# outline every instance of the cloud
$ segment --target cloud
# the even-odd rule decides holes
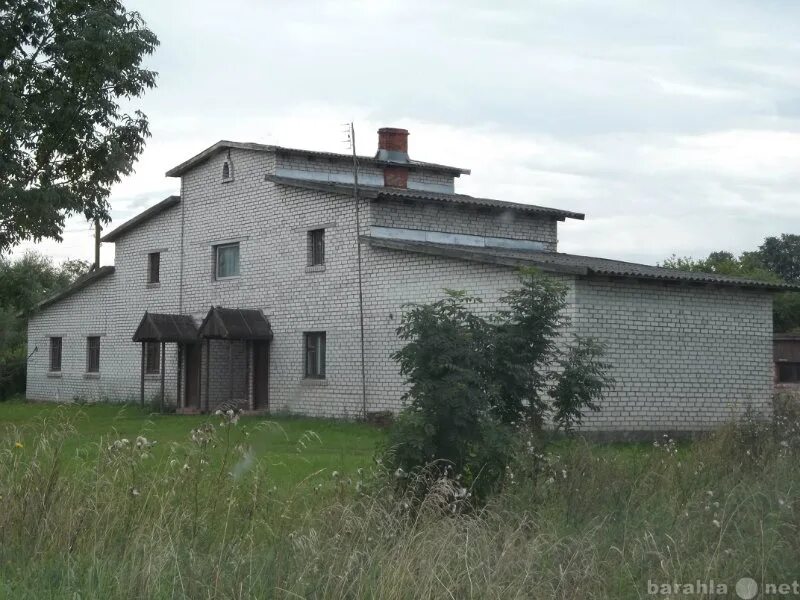
[[[150,116],[153,135],[133,174],[113,189],[112,204],[115,224],[178,189],[179,181],[164,178],[163,172],[221,138],[342,151],[340,123],[355,119],[360,153],[375,151],[375,129],[383,125],[408,126],[413,157],[472,168],[474,174],[456,181],[460,192],[560,207],[587,213],[586,222],[565,222],[560,229],[561,250],[653,263],[673,253],[699,255],[723,248],[737,252],[757,246],[765,236],[800,230],[800,204],[797,197],[800,150],[800,4],[783,0],[729,2],[704,0],[680,6],[668,1],[590,0],[491,3],[482,1],[405,2],[342,0],[293,2],[129,0],[162,40],[151,66],[160,73],[159,86],[137,104]],[[46,251],[91,254],[91,240],[69,238],[59,251],[45,244]]]

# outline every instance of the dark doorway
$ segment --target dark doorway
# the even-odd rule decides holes
[[[259,410],[265,410],[269,408],[269,398],[268,394],[269,378],[269,347],[268,342],[255,342],[254,345],[254,409]]]
[[[186,363],[185,407],[190,408],[200,408],[200,396],[199,392],[200,380],[200,344],[188,344],[183,348],[185,349]]]

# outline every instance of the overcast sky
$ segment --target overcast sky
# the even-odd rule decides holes
[[[360,2],[345,0],[312,2],[123,0],[130,9],[139,10],[162,44],[146,64],[159,73],[158,85],[137,104],[150,118],[152,135],[134,173],[112,189],[113,227],[179,189],[179,180],[164,177],[164,172],[222,138],[344,152],[341,123],[355,121],[359,154],[375,153],[378,126],[408,127],[411,158],[471,168],[473,174],[456,180],[458,192],[585,212],[586,220],[561,224],[559,251],[654,263],[672,254],[700,256],[721,248],[737,252],[756,247],[765,236],[800,231],[800,3],[793,0],[718,1],[560,0],[530,2],[424,1]],[[38,248],[58,259],[92,257],[90,226],[73,218],[63,244],[44,242]],[[113,244],[103,247],[103,263],[113,263]]]

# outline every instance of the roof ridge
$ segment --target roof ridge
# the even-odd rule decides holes
[[[168,177],[178,177],[195,166],[204,162],[219,151],[228,148],[266,152],[277,152],[292,153],[348,160],[353,160],[351,154],[296,148],[285,146],[264,144],[252,142],[237,142],[229,140],[220,140],[178,165],[170,169],[164,174]],[[401,163],[379,159],[375,156],[358,155],[357,159],[363,162],[381,165],[396,165],[414,168],[425,168],[433,170],[441,170],[453,173],[457,176],[463,174],[470,174],[472,170],[459,167],[425,161],[413,160]]]

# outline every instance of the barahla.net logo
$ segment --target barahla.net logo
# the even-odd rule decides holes
[[[693,595],[729,597],[729,584],[711,579],[707,581],[683,582],[654,582],[648,579],[647,586],[647,593],[654,596]],[[777,583],[766,582],[761,586],[753,579],[749,577],[741,577],[734,586],[736,597],[746,600],[751,600],[759,596],[790,597],[795,596],[800,597],[800,581],[796,580],[791,582]]]

